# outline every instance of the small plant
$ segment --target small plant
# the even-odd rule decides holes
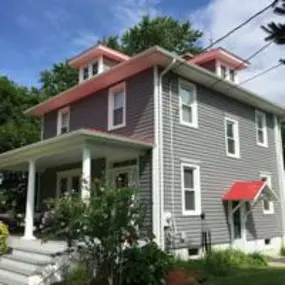
[[[280,250],[280,255],[284,257],[285,257],[285,247],[283,244]]]
[[[154,242],[151,242],[142,247],[134,246],[125,250],[124,253],[124,257],[122,265],[122,283],[125,285],[153,285],[164,284],[164,278],[170,266],[173,262],[173,257],[160,249],[158,247]]]
[[[9,231],[7,226],[2,222],[0,222],[0,254],[3,254],[7,252],[9,248],[8,247],[8,241]]]
[[[90,275],[89,275],[87,270],[83,265],[79,264],[70,270],[67,274],[66,279],[66,283],[69,285],[88,285],[91,279]]]
[[[207,255],[205,259],[205,267],[207,271],[211,274],[219,276],[225,276],[231,274],[233,270],[241,268],[258,268],[267,266],[267,261],[265,257],[259,253],[247,254],[238,250],[228,249],[221,251],[214,251]]]

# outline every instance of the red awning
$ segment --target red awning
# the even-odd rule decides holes
[[[237,182],[232,185],[232,186],[222,198],[222,200],[229,201],[254,201],[260,196],[261,192],[265,189],[273,194],[275,195],[273,195],[276,199],[276,195],[269,188],[266,181],[240,181],[242,182]]]

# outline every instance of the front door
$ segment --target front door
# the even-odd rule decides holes
[[[74,169],[70,170],[64,171],[57,173],[57,196],[60,197],[66,194],[74,193],[79,193],[80,191],[81,185],[80,180],[81,182],[81,170],[79,169]]]
[[[136,188],[137,186],[138,177],[137,176],[137,171],[136,166],[132,166],[134,167],[129,167],[117,169],[116,168],[113,172],[113,180],[112,184],[116,186],[116,188],[126,188],[124,187]]]
[[[244,216],[245,206],[243,202],[235,201],[233,201],[231,207],[232,212],[235,208],[236,209],[234,213],[231,216],[231,234],[232,244],[233,248],[243,250],[245,250],[246,243],[245,238],[245,229]],[[240,202],[240,206],[238,208],[238,206]]]

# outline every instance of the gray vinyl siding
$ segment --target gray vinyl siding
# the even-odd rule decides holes
[[[149,142],[153,142],[154,125],[153,118],[154,109],[153,108],[153,69],[148,69],[131,77],[126,80],[126,126],[112,131],[110,132],[142,140]],[[77,101],[70,105],[70,131],[72,131],[83,128],[88,129],[94,129],[104,131],[108,131],[108,91],[111,86],[86,97],[81,100]],[[57,110],[44,115],[44,133],[43,138],[46,139],[56,136],[57,120]]]
[[[272,114],[267,114],[268,142],[269,148],[257,146],[256,141],[255,116],[255,108],[200,86],[197,86],[198,114],[198,129],[181,125],[179,117],[178,84],[177,76],[171,73],[171,76],[165,76],[163,84],[163,155],[164,177],[164,205],[165,211],[172,211],[174,202],[174,215],[178,232],[185,232],[187,240],[183,243],[177,242],[175,247],[185,247],[201,245],[201,220],[199,216],[182,216],[181,165],[182,160],[188,160],[192,164],[198,164],[200,168],[202,210],[206,215],[206,223],[211,231],[213,244],[228,243],[230,239],[227,218],[226,207],[221,198],[234,182],[240,180],[258,180],[260,171],[271,172],[273,189],[278,195],[277,164],[276,157]],[[275,215],[264,215],[260,202],[248,218],[247,227],[247,240],[260,239],[281,236],[281,214],[279,202],[275,202]],[[224,120],[225,116],[235,119],[239,122],[240,147],[241,159],[226,157]],[[171,174],[170,123],[173,119],[174,191],[171,190]],[[173,113],[169,114],[169,91],[171,85]]]

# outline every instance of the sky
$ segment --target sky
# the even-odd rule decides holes
[[[182,21],[189,20],[194,27],[203,31],[202,45],[207,46],[211,40],[217,39],[252,15],[273,1],[269,0],[120,0],[2,0],[0,14],[0,74],[4,74],[19,84],[31,86],[38,85],[40,71],[50,68],[52,64],[73,56],[94,44],[105,36],[121,34],[128,28],[137,23],[145,13],[152,16],[161,15],[171,15]],[[249,24],[223,41],[219,45],[244,58],[248,57],[263,46],[265,34],[259,27],[273,20],[281,20],[269,10]],[[285,65],[248,83],[244,86],[264,97],[285,106],[285,92],[284,83]],[[280,58],[285,58],[285,46],[281,47],[272,44],[258,56],[251,60],[251,64],[241,75],[241,80],[246,79],[271,66],[277,64]]]

